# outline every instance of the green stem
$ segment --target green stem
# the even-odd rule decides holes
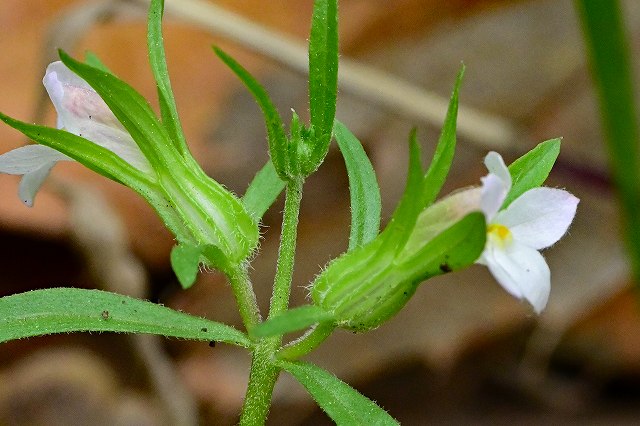
[[[287,186],[279,251],[277,268],[274,283],[274,288],[270,304],[269,319],[287,310],[289,304],[289,300],[293,270],[296,245],[298,219],[302,195],[302,181],[291,181]]]
[[[246,329],[249,330],[261,321],[261,317],[255,296],[247,270],[247,265],[242,265],[228,272],[228,278],[236,299],[240,314]]]
[[[274,336],[260,340],[253,351],[249,382],[240,420],[240,425],[252,426],[265,424],[269,410],[274,386],[281,369],[274,365],[275,356],[281,345],[281,336]],[[302,193],[302,180],[292,181],[287,184],[283,221],[277,266],[269,314],[270,318],[288,309],[290,293],[292,280],[297,236],[297,229]]]
[[[279,345],[280,338],[276,336],[262,340],[256,347],[253,352],[248,386],[242,411],[239,426],[251,426],[264,425],[266,421],[271,403],[272,395],[274,386],[280,371],[280,369],[273,364],[275,348]]]
[[[336,326],[334,323],[328,322],[330,323],[321,323],[298,339],[285,346],[278,351],[277,356],[278,359],[291,360],[289,361],[296,360],[309,353],[322,343],[335,330]]]

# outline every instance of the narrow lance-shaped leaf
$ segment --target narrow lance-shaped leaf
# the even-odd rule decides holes
[[[179,118],[175,101],[170,82],[166,61],[162,32],[162,19],[164,8],[164,0],[152,0],[150,5],[148,17],[148,47],[150,64],[157,86],[160,109],[163,124],[167,129],[176,147],[181,154],[187,158],[190,158]]]
[[[512,163],[509,167],[509,171],[512,178],[512,186],[510,191],[501,208],[506,208],[511,202],[530,189],[541,186],[548,176],[560,152],[561,138],[556,138],[539,144],[533,149]]]
[[[400,425],[386,411],[329,372],[313,364],[302,362],[279,361],[278,365],[293,376],[303,385],[318,404],[336,424],[344,426],[377,425],[375,426]]]
[[[420,147],[417,142],[415,128],[410,132],[409,141],[409,161],[407,181],[403,195],[393,214],[389,223],[383,232],[385,240],[385,245],[389,244],[399,249],[403,248],[404,243],[411,233],[417,218],[422,208],[421,197],[424,181],[423,170],[421,164],[421,158]]]
[[[265,165],[256,175],[250,184],[242,199],[244,205],[248,213],[258,222],[264,214],[275,201],[285,187],[285,183],[278,175],[272,162],[268,161]]]
[[[606,139],[610,162],[610,168],[621,203],[621,209],[627,246],[635,279],[636,288],[640,290],[640,207],[640,140],[636,86],[637,78],[633,73],[635,55],[630,47],[629,29],[624,26],[627,16],[624,11],[624,3],[618,0],[599,1],[589,0],[577,0],[575,4],[579,12],[595,85],[598,93],[603,129]]]
[[[93,67],[103,71],[106,72],[112,73],[110,69],[103,63],[95,53],[91,51],[87,51],[85,54],[85,63]]]
[[[271,160],[280,178],[284,180],[288,179],[287,139],[285,134],[282,120],[266,91],[250,73],[236,61],[219,48],[213,47],[215,53],[238,77],[245,85],[252,94],[262,111],[264,117],[268,135],[269,149]]]
[[[255,337],[265,337],[284,334],[304,329],[315,324],[332,320],[333,316],[319,307],[314,305],[307,305],[291,309],[280,314],[261,323],[250,331],[250,334]]]
[[[54,149],[82,163],[87,167],[108,178],[124,184],[139,192],[153,190],[155,186],[146,175],[122,159],[118,155],[107,149],[83,138],[63,130],[25,123],[0,113],[0,119],[8,125],[21,132],[26,136],[36,142]]]
[[[319,166],[326,154],[330,143],[336,108],[338,69],[338,22],[337,0],[315,0],[314,5],[309,43],[309,100],[311,127],[314,135],[311,150],[310,160],[307,172],[312,172]]]
[[[294,179],[303,179],[307,176],[306,165],[305,161],[308,154],[308,148],[309,132],[301,121],[296,111],[292,109],[292,115],[289,130],[289,135],[286,158],[287,160],[287,175]]]
[[[456,133],[459,91],[465,69],[464,65],[462,65],[458,74],[454,87],[445,119],[434,155],[428,170],[425,176],[422,199],[423,207],[430,205],[436,198],[442,187],[449,172],[454,156],[456,144]]]
[[[122,295],[102,291],[70,288],[54,288],[28,292],[0,298],[0,342],[35,336],[60,333],[92,331],[154,334],[178,338],[205,341],[219,341],[249,348],[251,343],[243,333],[227,325],[182,313],[160,305]]]
[[[343,124],[336,120],[335,125],[335,137],[344,159],[348,174],[351,203],[351,225],[349,243],[349,251],[374,239],[378,234],[380,225],[381,205],[380,192],[374,169],[361,144],[358,140]]]

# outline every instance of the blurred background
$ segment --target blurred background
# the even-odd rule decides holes
[[[424,283],[403,312],[377,330],[360,336],[339,331],[309,357],[383,406],[404,425],[461,424],[637,423],[640,418],[640,317],[620,234],[619,213],[610,176],[597,105],[577,15],[572,1],[430,0],[340,0],[341,59],[381,71],[380,87],[399,83],[419,100],[447,98],[462,60],[467,66],[461,97],[465,130],[460,132],[458,152],[444,192],[476,183],[484,173],[482,159],[488,150],[500,150],[508,163],[545,139],[564,136],[561,155],[547,185],[568,189],[581,199],[576,220],[567,237],[545,253],[553,275],[549,306],[540,317],[504,292],[483,268],[475,267]],[[241,406],[250,357],[236,348],[142,336],[77,334],[40,337],[0,345],[0,424],[17,425],[120,424],[124,425],[235,424]],[[18,177],[0,175],[0,296],[36,289],[60,286],[107,289],[149,299],[183,311],[240,326],[231,291],[219,273],[202,273],[194,287],[183,292],[169,266],[169,252],[174,242],[150,208],[135,193],[76,164],[58,164],[30,210],[17,197]],[[214,43],[229,51],[264,83],[287,121],[290,107],[305,116],[307,109],[305,76],[272,58],[282,52],[259,54],[189,16],[190,1],[168,1],[164,36],[174,92],[189,144],[205,171],[240,195],[267,158],[264,124],[252,98],[209,48]],[[41,79],[58,46],[79,57],[88,48],[155,105],[155,89],[147,61],[144,1],[4,0],[0,4],[0,111],[21,120],[55,125],[53,110],[43,97]],[[383,218],[387,220],[403,189],[407,159],[406,140],[412,126],[418,126],[425,153],[431,154],[439,133],[438,108],[427,102],[401,106],[354,88],[358,73],[353,71],[339,93],[338,116],[362,140],[377,171],[383,197]],[[350,199],[341,155],[333,148],[321,169],[305,185],[292,304],[304,302],[307,284],[327,261],[347,249]],[[225,8],[305,47],[313,0],[225,0],[203,1],[198,3]],[[283,375],[277,386],[269,424],[300,425],[330,424],[301,387]],[[274,271],[282,199],[264,216],[264,237],[252,273],[260,305],[266,310]],[[625,1],[623,7],[634,59],[640,49],[640,2]],[[27,143],[22,135],[3,124],[0,128],[0,153]]]

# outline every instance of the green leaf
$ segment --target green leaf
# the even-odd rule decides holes
[[[213,48],[216,54],[238,77],[252,94],[262,111],[264,117],[268,135],[269,148],[270,156],[276,171],[281,179],[285,180],[289,179],[289,170],[287,150],[288,150],[288,142],[285,134],[282,120],[266,91],[251,74],[236,61],[223,51],[215,46]]]
[[[512,178],[512,187],[502,206],[502,209],[506,208],[511,202],[530,189],[541,186],[547,178],[560,152],[561,139],[557,138],[540,143],[533,149],[512,163],[509,167],[509,171]]]
[[[200,256],[202,252],[201,247],[182,243],[172,248],[170,257],[172,267],[183,289],[187,289],[193,285],[199,272]]]
[[[106,72],[112,73],[110,69],[104,64],[94,52],[90,51],[86,51],[85,54],[85,62],[86,64],[103,71]]]
[[[0,119],[32,140],[38,143],[54,149],[76,160],[97,173],[130,187],[139,192],[157,190],[155,183],[151,181],[147,175],[123,160],[117,155],[111,151],[81,137],[63,130],[25,123],[0,113]]]
[[[379,233],[381,209],[381,196],[374,169],[360,142],[343,124],[336,120],[335,125],[335,136],[346,165],[348,175],[351,203],[351,225],[349,243],[349,251],[374,239]]]
[[[154,334],[177,338],[204,341],[218,341],[249,348],[251,344],[246,335],[227,325],[182,313],[160,305],[122,295],[102,291],[70,288],[55,288],[28,292],[0,298],[0,342],[23,338],[57,333],[80,332],[116,332]]]
[[[218,247],[212,244],[197,245],[182,242],[178,245],[174,246],[171,252],[171,261],[172,267],[183,289],[188,289],[193,285],[196,279],[200,264],[201,263],[214,268],[226,274],[230,274],[232,267],[228,259],[225,255]]]
[[[319,307],[314,305],[307,305],[295,308],[286,311],[261,323],[250,331],[251,337],[264,337],[280,335],[300,330],[319,323],[330,321],[333,319],[333,316]]]
[[[441,189],[449,172],[454,156],[456,144],[456,132],[459,91],[465,69],[463,64],[458,73],[443,126],[433,158],[426,174],[423,189],[423,208],[428,206],[433,203]]]
[[[360,426],[365,425],[370,426],[399,425],[386,411],[326,370],[312,364],[299,361],[295,362],[281,361],[277,365],[292,375],[303,385],[318,404],[337,425],[344,426]]]
[[[305,168],[305,160],[309,154],[308,150],[309,132],[301,121],[296,111],[292,109],[292,114],[289,131],[289,138],[287,150],[287,175],[295,179],[303,178],[307,176]]]
[[[164,8],[164,0],[152,0],[150,5],[148,17],[148,47],[150,64],[157,86],[158,96],[161,113],[162,122],[169,133],[175,146],[183,156],[190,157],[190,156],[180,122],[174,97],[171,87],[166,61],[162,32],[162,19]]]
[[[592,74],[598,95],[604,134],[606,139],[610,161],[610,168],[620,201],[625,237],[635,280],[636,288],[640,290],[640,207],[640,141],[636,85],[637,77],[633,73],[633,59],[628,28],[625,28],[625,15],[620,1],[616,0],[601,1],[587,0],[579,0],[575,2],[579,11],[588,54],[590,58]]]
[[[467,215],[424,244],[422,248],[413,253],[401,253],[398,257],[397,271],[411,276],[414,281],[422,281],[435,276],[465,268],[474,263],[481,255],[486,243],[486,226],[484,214],[480,212],[474,212]]]
[[[311,173],[322,163],[330,144],[336,109],[338,65],[338,22],[337,0],[315,0],[314,5],[309,43],[309,98],[311,129],[313,130],[314,137],[312,141],[311,152],[306,170],[307,175]]]
[[[265,165],[256,175],[250,184],[242,199],[242,201],[248,213],[258,222],[262,218],[264,214],[275,201],[285,187],[285,183],[278,175],[272,162],[268,161]]]
[[[423,171],[421,164],[421,158],[420,147],[417,142],[415,128],[410,132],[409,141],[410,148],[407,181],[403,195],[393,214],[389,223],[383,232],[385,240],[385,245],[389,244],[395,246],[398,250],[402,248],[405,242],[410,235],[422,208],[421,196],[423,189],[424,180]]]
[[[145,156],[155,168],[162,164],[167,167],[167,162],[172,160],[173,145],[168,135],[162,125],[158,120],[147,101],[129,85],[116,77],[112,74],[90,66],[75,60],[60,49],[59,54],[62,61],[68,68],[86,81],[99,95],[105,102],[116,117],[129,133]]]

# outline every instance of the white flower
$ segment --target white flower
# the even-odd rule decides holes
[[[575,215],[579,200],[567,191],[544,187],[534,188],[524,193],[516,199],[504,210],[500,209],[511,187],[512,181],[508,170],[501,156],[491,151],[484,160],[490,173],[482,179],[482,187],[480,197],[480,207],[485,215],[488,227],[486,246],[478,262],[487,266],[495,278],[508,292],[515,297],[529,301],[536,313],[540,313],[546,306],[550,290],[550,274],[549,267],[539,251],[554,244],[565,234]]]
[[[111,151],[140,171],[151,174],[152,167],[130,135],[117,119],[97,93],[82,79],[70,70],[62,62],[58,61],[50,64],[47,68],[43,83],[53,103],[58,115],[57,123],[58,127],[88,140]],[[19,188],[19,196],[27,206],[32,206],[34,197],[53,166],[59,161],[72,159],[49,147],[38,145],[28,145],[16,149],[0,156],[0,172],[10,174],[23,175]]]
[[[13,150],[0,156],[0,172],[15,175],[23,175],[20,182],[18,194],[21,200],[29,207],[33,206],[34,197],[49,173],[51,169],[58,161],[71,160],[70,158],[49,147],[38,145],[28,145]]]

